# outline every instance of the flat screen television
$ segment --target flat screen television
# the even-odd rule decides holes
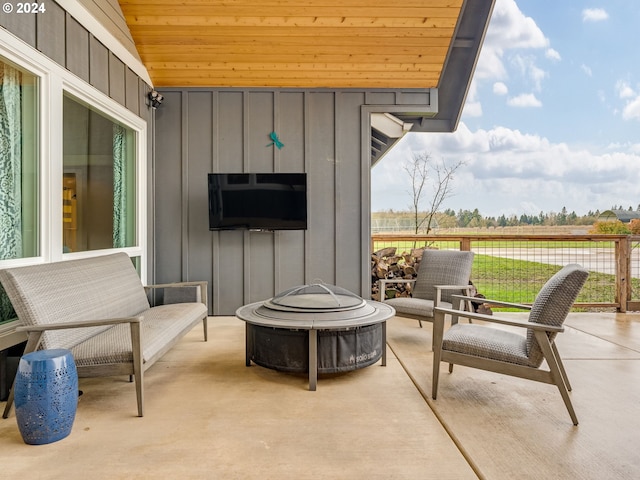
[[[305,230],[307,226],[307,186],[305,173],[209,173],[208,181],[209,230],[230,230],[241,229],[270,231],[275,230]]]

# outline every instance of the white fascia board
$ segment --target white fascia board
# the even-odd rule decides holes
[[[82,5],[76,0],[56,0],[57,3],[71,15],[95,37],[101,42],[133,71],[149,85],[153,87],[148,71],[142,62],[128,51],[126,47],[101,23]]]
[[[390,138],[400,138],[413,127],[413,123],[406,123],[394,116],[388,113],[371,113],[371,126],[385,135]]]

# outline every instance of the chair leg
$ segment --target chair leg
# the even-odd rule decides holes
[[[143,373],[141,369],[139,373],[136,377],[136,385],[135,383],[137,402],[138,412],[138,416],[143,417],[144,394],[143,389]]]
[[[207,342],[208,340],[208,318],[206,315],[203,319],[204,337],[204,341]]]
[[[433,357],[432,393],[432,397],[435,401],[437,395],[442,348],[442,344],[444,329],[444,314],[440,312],[435,312],[433,323],[433,339],[432,343]]]
[[[35,331],[33,332],[29,332],[28,336],[27,343],[24,350],[23,355],[33,352],[38,348],[41,339],[44,332],[40,331]],[[3,414],[4,419],[8,418],[10,411],[14,401],[14,391],[16,378],[15,380],[15,376],[10,390]]]
[[[535,333],[536,339],[540,346],[554,381],[562,397],[566,407],[574,425],[578,425],[578,420],[570,398],[568,389],[564,379],[566,375],[566,372],[563,373],[564,368],[559,366],[558,360],[561,358],[555,354],[557,354],[557,349],[554,350],[549,341],[547,334],[545,332],[537,331]]]
[[[423,327],[422,323],[420,319],[418,319],[419,324],[420,328],[424,328]]]
[[[133,364],[133,374],[135,378],[135,384],[137,401],[138,413],[139,418],[143,416],[144,395],[143,386],[143,364],[141,342],[141,327],[139,322],[131,322],[130,327],[132,344]]]
[[[435,349],[434,352],[433,374],[432,381],[432,399],[436,399],[437,398],[437,394],[439,378],[440,360],[436,360]]]
[[[3,414],[3,419],[7,419],[10,413],[11,408],[13,404],[14,396],[15,379],[10,390]]]
[[[558,352],[555,342],[554,341],[551,345],[553,353],[557,361],[560,372],[564,383],[568,391],[572,390],[567,374]]]

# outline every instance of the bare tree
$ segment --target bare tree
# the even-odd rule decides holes
[[[465,162],[460,161],[452,165],[447,165],[444,160],[438,162],[432,159],[430,154],[423,152],[413,154],[412,160],[403,166],[404,170],[408,173],[411,181],[411,187],[412,203],[411,210],[413,217],[414,230],[415,235],[422,229],[427,234],[431,231],[434,218],[445,200],[453,194],[453,184],[454,174]],[[431,196],[427,198],[430,192]]]

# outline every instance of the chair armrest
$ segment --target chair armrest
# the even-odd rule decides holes
[[[443,290],[460,290],[465,291],[469,296],[472,285],[466,284],[468,285],[433,285],[436,290],[436,299],[435,304],[436,306],[440,303],[441,299],[441,295]],[[471,297],[459,295],[452,295],[452,297],[457,298],[466,299]]]
[[[198,287],[199,296],[198,294],[199,301],[205,305],[208,305],[207,296],[207,289],[208,281],[186,281],[184,282],[177,282],[165,284],[156,284],[148,285],[144,286],[146,292],[156,289],[185,288],[184,287]]]
[[[469,296],[472,285],[467,284],[465,285],[435,285],[436,293],[435,297],[434,306],[437,306],[441,303],[442,293],[443,290],[464,290]],[[454,300],[460,299],[458,302],[454,303],[454,307],[460,309],[460,307],[463,303],[465,298],[470,298],[470,297],[459,295],[451,295]],[[467,308],[470,312],[472,310],[471,306],[467,301]]]
[[[383,302],[387,299],[385,298],[386,284],[394,284],[409,283],[414,284],[416,281],[416,279],[409,279],[394,278],[390,279],[379,279],[379,301]]]
[[[509,302],[495,300],[478,297],[465,296],[459,295],[453,295],[454,298],[458,298],[465,301],[470,301],[476,303],[486,303],[492,305],[498,306],[502,306],[516,308],[527,310],[531,310],[532,306],[530,305],[521,304]]]
[[[469,291],[472,287],[472,285],[437,285],[433,286],[437,289],[444,290],[464,290]]]
[[[138,316],[134,317],[125,317],[112,319],[92,320],[72,322],[43,324],[35,325],[24,325],[16,327],[16,331],[33,332],[43,332],[49,330],[58,330],[78,328],[92,327],[110,325],[114,325],[124,323],[140,323],[142,319],[142,316]]]
[[[164,288],[178,287],[193,286],[207,286],[208,281],[186,281],[184,282],[175,282],[164,284],[152,284],[144,286],[145,289]]]
[[[461,315],[467,318],[505,325],[555,333],[559,333],[564,331],[564,327],[560,326],[556,326],[514,319],[509,319],[492,315],[488,315],[470,312],[463,312],[453,309],[439,307],[435,307],[434,310],[443,314],[457,315]]]

